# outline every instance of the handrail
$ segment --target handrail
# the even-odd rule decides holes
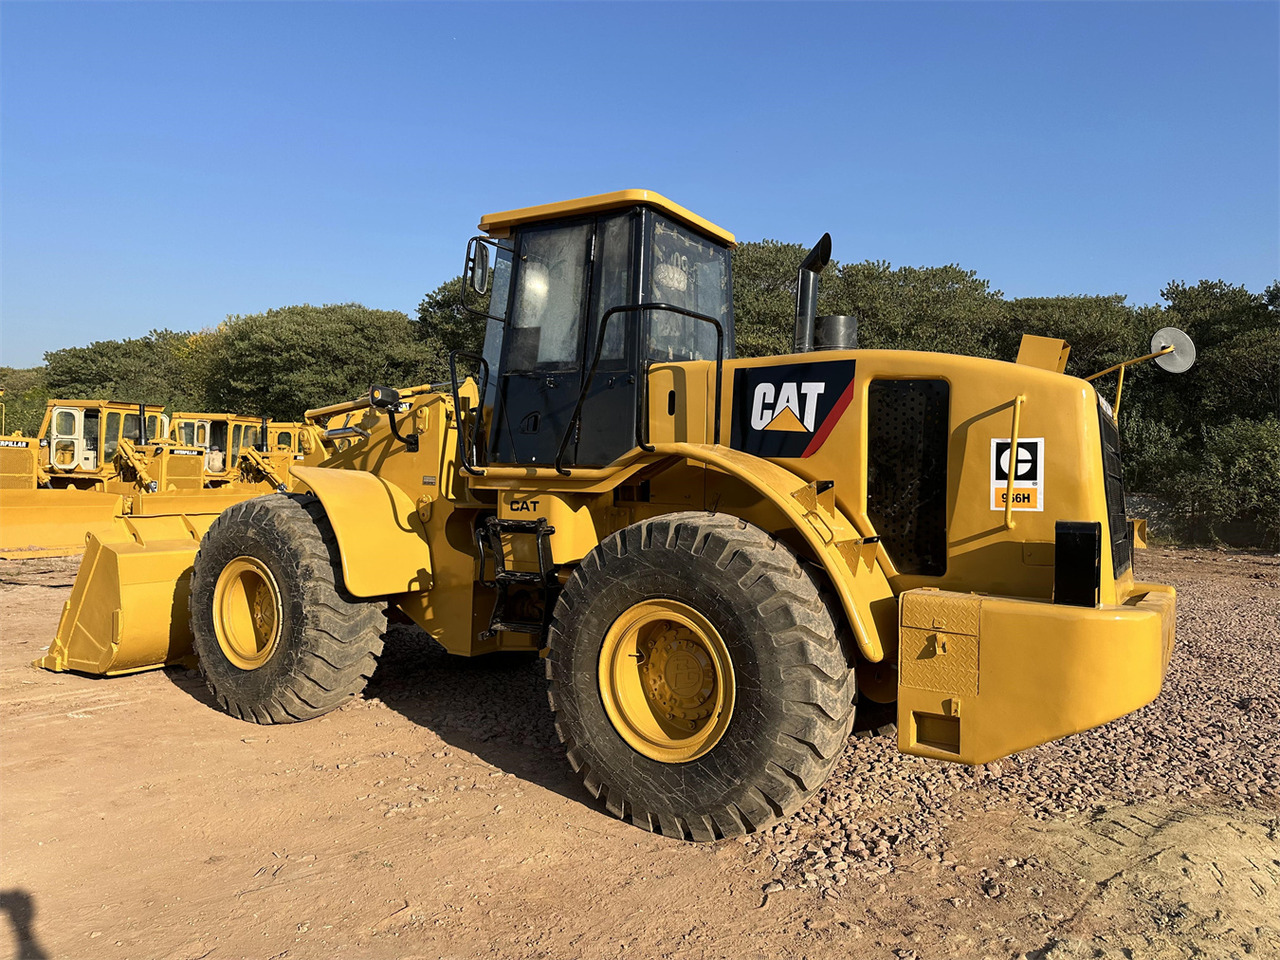
[[[489,377],[489,366],[482,354],[454,349],[449,356],[452,395],[454,403],[454,411],[457,422],[457,456],[463,470],[474,476],[485,476],[485,471],[478,466],[478,442],[486,394]],[[458,379],[455,359],[459,357],[477,361],[483,369],[483,378],[479,387],[479,401],[476,414],[477,422],[477,430],[471,431],[470,442],[472,455],[475,459],[475,465],[468,461],[467,456]]]
[[[650,359],[644,359],[640,366],[640,380],[639,387],[641,394],[637,403],[637,416],[636,431],[638,447],[646,453],[651,453],[655,449],[649,441],[649,414],[650,410],[649,371],[654,361]]]
[[[724,328],[719,320],[667,303],[647,303],[617,306],[607,310],[601,319],[595,354],[587,376],[583,383],[572,415],[559,445],[554,463],[555,471],[565,477],[572,473],[562,467],[563,458],[575,431],[580,426],[581,412],[601,358],[608,322],[618,314],[643,311],[657,311],[674,313],[711,324],[715,327],[717,336],[716,379],[713,443],[719,445],[721,430],[721,409],[724,351]],[[643,374],[646,381],[641,388],[647,404],[647,386],[648,368],[646,364]],[[647,444],[641,443],[641,449],[645,448]],[[640,405],[639,394],[636,403]]]
[[[314,422],[321,419],[327,419],[335,415],[343,413],[352,413],[359,410],[368,409],[372,406],[369,395],[365,395],[359,398],[332,404],[322,407],[309,409],[304,412],[304,421]],[[402,399],[438,391],[439,385],[425,384],[405,388],[397,391]]]
[[[1026,399],[1025,395],[1017,395],[1013,402],[1013,413],[1009,457],[1006,482],[1004,524],[1006,529],[1013,530],[1015,523],[1012,517],[1013,507],[1012,491],[1014,478],[1017,470],[1020,417],[1021,408]]]

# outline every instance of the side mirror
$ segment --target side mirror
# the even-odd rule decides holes
[[[492,292],[492,287],[510,277],[510,260],[514,249],[509,243],[497,241],[487,237],[477,236],[468,241],[462,277],[463,281],[460,293],[460,306],[467,312],[475,316],[503,323],[505,319],[507,286],[503,286],[499,296],[502,302],[498,304],[491,304],[482,299]],[[496,266],[490,267],[495,257],[497,261]],[[496,306],[497,314],[491,312]]]
[[[488,293],[491,279],[488,247],[476,237],[469,244],[466,266],[466,275],[472,289],[477,294],[482,296]]]
[[[1193,366],[1196,358],[1196,350],[1193,342],[1187,334],[1178,328],[1167,327],[1156,331],[1151,342],[1151,352],[1160,354],[1155,359],[1156,364],[1167,372],[1176,374],[1185,372]]]

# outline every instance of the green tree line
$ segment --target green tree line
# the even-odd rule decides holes
[[[1183,535],[1202,538],[1229,537],[1242,525],[1280,543],[1280,282],[1259,293],[1218,280],[1166,285],[1160,306],[1133,306],[1120,295],[1007,298],[986,280],[956,265],[914,268],[870,261],[829,265],[820,280],[819,312],[859,316],[862,348],[928,350],[1013,360],[1023,333],[1062,338],[1072,346],[1067,373],[1084,376],[1147,351],[1152,333],[1162,326],[1180,326],[1197,342],[1198,360],[1192,371],[1174,378],[1148,363],[1127,372],[1121,416],[1128,489],[1156,495],[1171,505]],[[484,324],[459,307],[462,278],[454,277],[423,297],[415,316],[353,304],[291,306],[228,319],[214,328],[193,332],[156,330],[140,338],[104,341],[47,352],[43,367],[21,370],[0,367],[8,429],[37,430],[47,398],[106,398],[163,404],[171,409],[229,411],[296,421],[306,409],[363,394],[372,383],[405,384],[447,382],[450,350],[480,350]],[[737,355],[755,356],[789,353],[792,348],[796,268],[807,250],[802,245],[767,240],[741,243],[732,254]],[[1109,399],[1115,390],[1114,374],[1098,384]]]

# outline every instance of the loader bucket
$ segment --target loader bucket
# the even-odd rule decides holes
[[[91,535],[70,598],[64,606],[57,632],[47,654],[34,664],[47,669],[110,676],[132,673],[178,663],[195,666],[187,611],[190,577],[200,538],[215,518],[211,516],[130,517],[104,537]]]
[[[75,555],[85,551],[86,534],[108,534],[123,514],[123,498],[117,494],[67,489],[33,489],[29,490],[6,490],[0,500],[0,560],[47,556],[51,557]]]

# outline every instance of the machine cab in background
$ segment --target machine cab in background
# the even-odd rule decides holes
[[[549,466],[554,462],[591,367],[596,364],[575,436],[569,438],[563,464],[602,467],[637,445],[637,408],[643,376],[649,363],[717,358],[717,328],[704,320],[665,310],[610,310],[660,302],[714,319],[722,326],[725,358],[732,356],[733,330],[730,252],[735,240],[729,233],[651,191],[630,190],[485,216],[479,226],[489,237],[476,240],[493,248],[494,262],[484,353],[489,379],[486,397],[487,455],[489,463]],[[467,280],[486,268],[468,255]]]
[[[167,433],[169,423],[160,406],[145,406],[109,401],[52,400],[48,402],[43,423],[39,432],[42,448],[47,448],[47,463],[42,464],[54,475],[98,475],[112,472],[112,461],[121,438],[126,438],[137,443],[164,437]],[[146,434],[141,433],[142,415],[145,411]]]

